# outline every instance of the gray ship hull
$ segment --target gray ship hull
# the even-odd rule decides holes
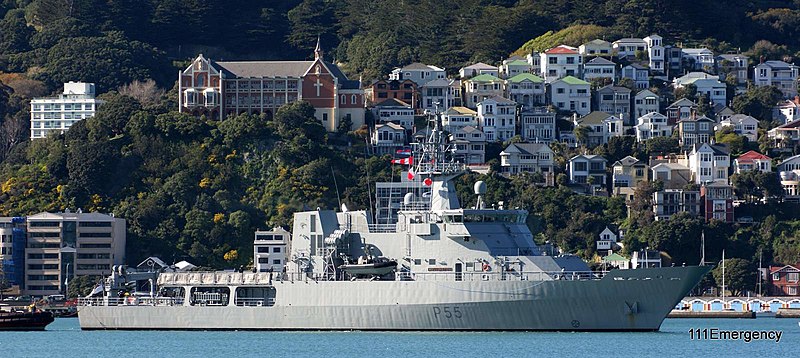
[[[674,267],[631,270],[615,270],[598,280],[496,281],[403,281],[273,282],[277,294],[274,306],[264,307],[217,306],[79,306],[81,329],[164,330],[443,330],[651,331],[658,330],[663,320],[674,306],[689,292],[710,268],[706,267]]]

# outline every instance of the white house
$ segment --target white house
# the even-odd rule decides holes
[[[525,172],[534,173],[543,173],[545,177],[552,176],[554,169],[554,153],[550,147],[544,143],[512,143],[500,153],[501,163],[501,170],[504,175],[512,175]]]
[[[735,114],[721,121],[720,124],[723,127],[729,126],[734,128],[734,132],[739,135],[747,138],[749,142],[757,142],[758,136],[758,120],[751,116],[743,114]]]
[[[396,80],[400,81],[408,79],[414,82],[419,86],[421,86],[431,81],[439,79],[446,79],[446,74],[445,69],[430,65],[419,63],[413,63],[401,68],[397,68],[393,69],[389,76],[389,80]]]
[[[30,101],[31,112],[30,136],[31,140],[45,137],[51,132],[65,133],[75,122],[94,116],[97,108],[105,102],[95,98],[95,83],[69,82],[64,84],[64,89],[61,95],[51,98],[35,98]]]
[[[692,69],[702,71],[710,72],[715,70],[715,57],[714,52],[706,48],[682,48],[682,60],[686,62]]]
[[[630,120],[631,106],[631,90],[627,87],[608,85],[597,90],[597,110],[608,113],[618,117],[622,118],[624,123],[629,124],[633,121]]]
[[[716,60],[717,68],[717,73],[720,73],[721,80],[725,81],[728,74],[736,75],[736,83],[739,85],[746,85],[748,78],[749,57],[742,54],[722,54],[717,56]]]
[[[459,71],[460,76],[462,80],[465,79],[485,74],[495,77],[499,77],[499,68],[497,67],[480,62],[475,64],[461,68]]]
[[[660,112],[660,100],[658,95],[647,89],[643,89],[636,94],[634,98],[634,111],[633,116],[637,118],[649,113],[654,112]]]
[[[581,55],[588,56],[610,56],[612,53],[612,46],[610,42],[603,40],[599,39],[595,39],[583,44],[578,47],[578,51]]]
[[[712,103],[712,106],[715,105],[725,106],[727,102],[727,85],[719,81],[717,75],[712,75],[701,72],[692,72],[679,78],[674,79],[673,82],[676,88],[683,88],[687,85],[692,84],[696,87],[698,96],[701,94],[705,94]]]
[[[568,168],[569,182],[575,184],[590,184],[593,193],[605,191],[607,174],[606,167],[607,160],[603,156],[597,155],[577,155],[569,159]]]
[[[560,110],[567,111],[571,111],[583,115],[588,114],[591,108],[590,104],[591,98],[589,83],[572,76],[568,76],[554,81],[550,84],[550,91],[551,103]]]
[[[636,187],[640,182],[649,180],[648,179],[650,169],[647,163],[631,156],[627,156],[615,162],[612,166],[612,178],[614,187]]]
[[[508,98],[523,106],[523,108],[536,106],[545,104],[545,85],[544,81],[541,77],[528,73],[520,73],[506,80],[506,86],[508,94]]]
[[[472,108],[476,108],[477,104],[485,99],[497,96],[501,97],[505,95],[505,81],[491,74],[481,74],[465,81],[465,98],[466,106]]]
[[[464,107],[457,106],[455,107],[451,107],[446,110],[442,116],[442,125],[446,131],[453,132],[460,128],[468,126],[478,127],[477,112],[471,109]]]
[[[800,97],[796,96],[791,100],[786,100],[781,102],[774,107],[773,108],[772,113],[773,119],[778,121],[783,124],[786,124],[800,119]]]
[[[556,80],[568,76],[580,76],[580,69],[582,65],[582,57],[575,48],[564,45],[561,45],[550,49],[541,54],[541,64],[542,68],[541,72],[547,82],[551,83]]]
[[[616,77],[616,69],[617,65],[613,62],[602,57],[596,57],[584,63],[583,79],[588,81],[595,78],[608,78],[613,81]]]
[[[647,45],[647,49],[649,62],[649,66],[650,70],[656,73],[666,73],[665,61],[666,55],[662,37],[653,33],[652,35],[648,36],[643,39]]]
[[[421,86],[422,102],[421,109],[432,111],[441,110],[455,106],[460,104],[460,100],[454,91],[453,80],[444,78],[430,81]]]
[[[798,94],[797,88],[798,74],[798,66],[781,61],[766,61],[755,66],[754,75],[754,83],[758,86],[774,86],[781,90],[785,98],[792,98]]]
[[[518,75],[527,73],[531,73],[532,67],[525,58],[517,56],[512,56],[510,59],[503,60],[502,64],[499,68],[501,78],[511,78]]]
[[[622,38],[612,43],[612,48],[616,53],[620,57],[634,57],[638,51],[639,52],[646,53],[647,48],[647,44],[644,39],[638,38]]]
[[[385,123],[390,122],[398,124],[407,130],[412,130],[414,119],[414,109],[408,104],[398,99],[390,98],[373,106],[373,110],[380,123]]]
[[[743,154],[734,160],[735,173],[742,173],[748,171],[757,171],[769,173],[772,172],[771,162],[771,158],[767,156],[751,150]]]
[[[591,148],[608,143],[611,137],[623,135],[623,121],[621,117],[600,111],[594,111],[589,114],[574,121],[575,127],[584,127],[588,128],[587,139],[586,145]]]
[[[486,139],[484,133],[480,130],[472,126],[459,127],[452,135],[453,137],[452,143],[455,149],[452,154],[455,161],[469,165],[485,163],[485,151]]]
[[[536,74],[540,74],[542,73],[541,68],[541,54],[535,51],[534,51],[527,55],[526,56],[526,60],[530,66],[531,70],[531,73]]]
[[[622,68],[622,72],[621,77],[631,79],[634,83],[635,88],[641,89],[645,89],[649,87],[649,69],[643,66],[636,63],[632,63]]]
[[[800,155],[796,155],[788,158],[778,165],[778,170],[780,177],[781,183],[784,189],[785,195],[785,200],[798,201],[800,200]]]
[[[549,111],[547,107],[542,106],[538,107],[531,107],[527,108],[523,107],[523,110],[520,115],[521,135],[524,140],[532,142],[553,142],[556,138],[556,113]]]
[[[618,235],[612,230],[607,226],[599,235],[599,237],[596,243],[596,248],[598,252],[611,250],[615,250],[618,242]]]
[[[651,112],[637,118],[637,124],[635,127],[637,142],[643,142],[655,137],[670,137],[672,134],[673,126],[668,125],[668,121],[666,116],[657,112]]]
[[[499,96],[495,96],[486,99],[477,104],[477,112],[478,128],[482,130],[486,136],[487,142],[500,141],[505,141],[515,136],[516,103],[512,101]]]
[[[392,154],[397,150],[405,146],[406,130],[401,126],[397,124],[389,122],[384,124],[376,124],[371,136],[371,143],[373,146],[374,152],[379,155]]]
[[[729,175],[730,163],[730,154],[723,147],[706,143],[694,147],[692,151],[688,156],[689,166],[693,176],[695,184],[699,184],[717,181],[721,181],[727,183]]]

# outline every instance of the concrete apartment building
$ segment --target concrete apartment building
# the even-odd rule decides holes
[[[286,261],[286,257],[288,253],[288,245],[290,237],[290,233],[282,228],[277,227],[273,229],[264,231],[260,230],[255,232],[254,249],[254,269],[258,272],[281,272]]]
[[[119,265],[125,263],[126,221],[106,214],[77,212],[51,213],[44,212],[27,217],[27,245],[25,251],[25,287],[22,294],[34,296],[44,296],[66,292],[67,287],[65,283],[77,276],[101,276],[110,274],[113,265]]]
[[[95,83],[69,82],[64,84],[64,90],[58,97],[42,98],[35,98],[31,100],[31,115],[30,136],[31,140],[45,138],[49,133],[54,132],[62,133],[66,131],[75,123],[86,118],[92,117],[103,101],[95,98]]]

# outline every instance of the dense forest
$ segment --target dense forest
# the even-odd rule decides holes
[[[303,102],[284,107],[271,119],[242,115],[219,122],[176,113],[175,74],[200,52],[213,59],[242,60],[307,59],[319,36],[330,60],[340,63],[352,78],[374,79],[386,75],[392,67],[418,61],[444,67],[452,74],[471,61],[497,62],[508,55],[563,43],[573,45],[592,39],[662,34],[666,43],[707,46],[717,51],[746,51],[752,55],[793,60],[800,48],[800,1],[579,0],[282,0],[278,1],[186,0],[1,0],[0,11],[0,215],[16,215],[80,208],[90,211],[112,212],[128,220],[129,263],[155,253],[167,261],[186,259],[201,265],[220,267],[248,264],[253,230],[291,223],[291,212],[304,208],[336,208],[338,196],[352,208],[368,208],[371,183],[395,177],[388,159],[363,155],[364,131],[326,134]],[[726,246],[730,255],[752,260],[762,250],[766,261],[792,261],[800,257],[800,223],[795,221],[797,208],[749,209],[763,225],[741,227],[686,217],[655,223],[641,206],[630,221],[622,200],[579,196],[563,186],[543,189],[529,184],[537,178],[469,175],[460,179],[463,200],[469,203],[469,184],[481,178],[490,185],[489,201],[504,200],[534,213],[530,220],[540,242],[548,241],[589,258],[594,255],[592,241],[606,225],[617,224],[626,229],[628,248],[649,246],[670,252],[674,263],[698,263],[700,232],[705,230],[713,258]],[[95,117],[75,124],[65,135],[29,142],[29,99],[58,92],[65,81],[95,82],[106,103]],[[653,188],[641,188],[642,199]],[[620,155],[608,148],[609,159]]]

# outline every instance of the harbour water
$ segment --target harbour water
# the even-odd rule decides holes
[[[768,317],[755,319],[667,319],[659,332],[639,333],[504,332],[293,332],[169,331],[80,331],[77,318],[59,318],[43,332],[0,332],[1,357],[123,357],[142,356],[159,357],[166,356],[185,357],[196,356],[263,357],[306,356],[359,357],[392,356],[455,357],[521,357],[536,356],[559,357],[563,356],[626,357],[674,356],[679,357],[715,356],[784,357],[795,356],[800,349],[800,327],[797,319],[777,319]],[[772,340],[745,341],[692,339],[690,329],[705,329],[761,331],[782,331],[780,342]]]

